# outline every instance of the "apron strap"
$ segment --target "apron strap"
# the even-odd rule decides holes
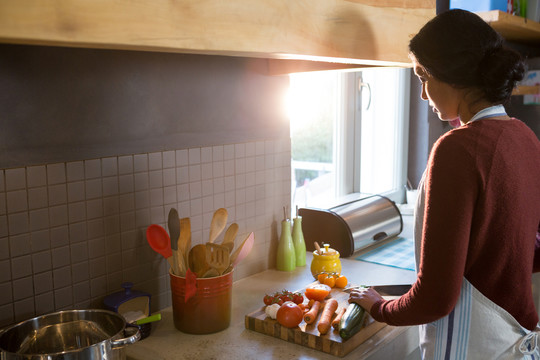
[[[525,355],[533,355],[535,352],[537,348],[538,342],[538,334],[536,331],[532,331],[526,335],[521,341],[518,348],[521,353]]]

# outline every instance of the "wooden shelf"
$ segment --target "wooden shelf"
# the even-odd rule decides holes
[[[146,0],[131,1],[127,0],[58,0],[52,1],[26,0],[22,1],[0,1],[0,43],[153,51],[302,60],[339,63],[344,64],[410,66],[407,45],[411,37],[429,20],[435,15],[435,0],[314,0],[202,0],[198,1],[188,0],[162,1]]]
[[[516,87],[512,93],[512,95],[533,95],[540,94],[540,85],[533,86],[529,86],[521,85]]]
[[[498,10],[494,10],[492,11],[476,13],[481,17],[503,36],[506,40],[524,43],[534,44],[538,46],[540,43],[540,23],[521,17],[512,15]]]

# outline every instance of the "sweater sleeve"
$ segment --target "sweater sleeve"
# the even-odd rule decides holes
[[[442,136],[434,146],[429,159],[425,184],[425,203],[421,255],[417,279],[408,293],[398,299],[389,301],[381,301],[373,305],[370,312],[374,319],[392,325],[416,325],[431,322],[447,315],[454,308],[459,295],[465,267],[471,222],[474,206],[479,187],[479,182],[474,159],[450,136]]]

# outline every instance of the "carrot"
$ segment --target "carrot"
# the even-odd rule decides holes
[[[336,316],[332,322],[332,326],[334,329],[338,329],[339,328],[339,324],[342,317],[346,310],[346,307],[342,307],[337,311],[337,315]]]
[[[315,300],[311,299],[308,301],[307,308],[311,308],[312,307]]]
[[[304,321],[308,324],[310,324],[314,322],[316,318],[320,308],[320,302],[318,301],[314,301],[314,302],[310,309],[304,316]]]
[[[325,334],[330,330],[332,317],[338,307],[338,303],[336,299],[330,299],[326,301],[326,302],[319,321],[317,328],[321,334]]]

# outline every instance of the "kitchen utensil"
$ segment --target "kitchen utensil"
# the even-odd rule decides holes
[[[136,321],[135,322],[136,325],[142,325],[158,321],[162,320],[161,319],[161,314],[159,313],[152,315],[138,320]]]
[[[225,228],[228,216],[227,209],[221,208],[215,211],[211,222],[209,240],[210,243],[213,243],[215,240],[223,230]]]
[[[322,252],[320,247],[318,243],[318,241],[317,243],[315,240],[314,245],[316,249],[316,253],[319,255],[322,255]]]
[[[198,278],[202,277],[208,270],[210,267],[206,260],[206,245],[202,244],[199,244],[192,247],[189,253],[189,268],[196,274]]]
[[[161,225],[151,224],[147,229],[146,234],[147,240],[152,249],[163,256],[168,262],[172,269],[173,267],[172,251],[170,243],[170,238],[165,229]]]
[[[208,269],[209,270],[204,273],[206,274],[203,274],[202,278],[208,278],[220,276],[219,271],[212,267]]]
[[[168,225],[170,236],[173,261],[173,273],[179,275],[179,265],[178,246],[178,242],[180,234],[180,225],[178,213],[176,209],[171,208],[169,212],[168,219]]]
[[[218,245],[220,244],[206,243],[206,260],[209,266],[217,270],[220,276],[227,269],[230,264],[230,259],[229,250],[226,246]]]
[[[246,257],[252,249],[254,241],[254,234],[252,231],[237,249],[231,254],[230,259],[230,264],[225,273],[232,271],[236,265]]]
[[[96,310],[67,310],[36,317],[13,325],[0,332],[0,359],[12,360],[30,359],[35,360],[61,360],[100,359],[116,360],[125,359],[125,351],[124,346],[138,341],[141,335],[139,329],[126,323],[122,316],[112,311],[94,309]],[[125,335],[127,326],[130,334]]]
[[[231,253],[234,247],[234,241],[236,237],[238,230],[239,227],[237,223],[232,223],[228,228],[225,233],[224,238],[221,245],[226,246],[229,250]]]
[[[182,255],[182,259],[179,259],[179,263],[182,262],[182,266],[180,266],[179,271],[179,276],[185,276],[186,271],[189,266],[189,254],[191,246],[191,231],[190,218],[181,218],[180,221],[180,236],[178,242],[178,253]]]
[[[184,333],[195,334],[205,334],[214,333],[226,329],[230,324],[232,311],[233,273],[228,273],[221,276],[206,278],[199,278],[193,279],[194,283],[190,285],[188,276],[185,278],[169,273],[172,302],[174,327]],[[190,289],[195,290],[187,296]]]

